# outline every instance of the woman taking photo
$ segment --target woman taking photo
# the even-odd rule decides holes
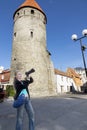
[[[25,90],[26,91],[25,100],[24,104],[17,108],[17,117],[16,126],[16,130],[23,130],[23,118],[24,108],[26,111],[28,116],[29,122],[29,130],[34,130],[34,112],[31,102],[28,88],[29,84],[33,82],[33,78],[28,76],[30,75],[29,74],[27,75],[26,80],[22,80],[22,75],[20,71],[16,71],[15,74],[14,83],[14,87],[16,91],[16,93],[14,99],[15,100],[16,100],[22,91],[23,90]]]

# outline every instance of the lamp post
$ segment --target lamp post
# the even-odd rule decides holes
[[[72,40],[77,41],[79,40],[80,42],[81,49],[82,55],[84,66],[86,77],[87,79],[87,71],[85,59],[84,52],[86,48],[86,46],[82,45],[82,39],[86,37],[87,37],[87,29],[84,29],[82,32],[82,34],[83,36],[79,38],[78,38],[76,34],[73,34],[72,36]]]

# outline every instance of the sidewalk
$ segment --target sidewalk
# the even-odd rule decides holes
[[[9,98],[5,98],[4,101],[13,101],[14,100],[13,97],[7,97]]]
[[[83,93],[62,93],[64,94],[59,94],[56,96],[61,97],[62,97],[65,98],[63,97],[68,98],[74,98],[87,99],[87,94]]]
[[[31,97],[31,99],[35,99],[36,98],[36,99],[41,98],[47,99],[50,98],[74,98],[83,99],[87,99],[87,94],[81,93],[61,93],[56,95],[50,96],[40,97]],[[6,97],[4,101],[9,101],[7,102],[11,101],[12,102],[14,100],[13,97],[8,97],[7,99]]]

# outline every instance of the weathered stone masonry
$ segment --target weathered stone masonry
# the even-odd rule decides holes
[[[14,23],[13,38],[12,54],[11,63],[11,72],[10,81],[11,85],[13,82],[14,74],[15,70],[19,70],[23,73],[23,77],[25,77],[25,71],[27,71],[32,68],[36,69],[35,70],[35,73],[33,73],[30,75],[34,78],[34,82],[35,83],[31,84],[30,89],[31,95],[34,96],[50,95],[55,93],[55,87],[54,72],[54,68],[52,63],[50,59],[50,54],[47,49],[46,44],[46,26],[47,20],[46,16],[42,10],[38,5],[35,6],[36,1],[32,0],[30,1],[30,0],[26,0],[23,5],[24,6],[21,6],[15,11],[13,19],[14,19]],[[32,5],[31,2],[31,1],[32,1]]]

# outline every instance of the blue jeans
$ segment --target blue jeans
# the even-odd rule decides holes
[[[21,107],[17,108],[17,119],[16,126],[16,130],[23,130],[23,119],[24,107],[26,111],[28,116],[29,122],[29,130],[34,130],[34,112],[31,102],[29,98],[26,98],[25,105],[24,103]]]

